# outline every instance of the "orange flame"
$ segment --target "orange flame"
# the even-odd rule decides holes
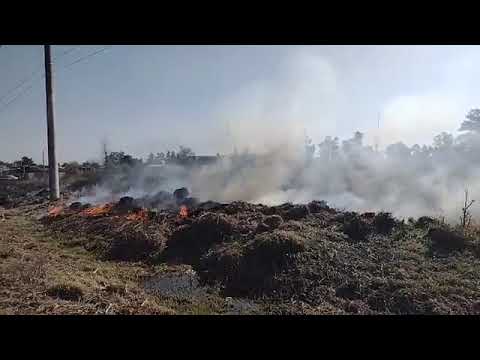
[[[60,215],[64,209],[64,207],[62,206],[58,206],[51,208],[48,212],[48,216],[52,217],[56,217]]]
[[[96,217],[108,214],[111,210],[112,210],[113,206],[112,204],[107,204],[99,206],[83,210],[80,215],[87,216]]]
[[[135,213],[130,214],[126,216],[127,221],[128,220],[135,221],[139,221],[146,222],[148,219],[148,213],[146,209],[141,209],[141,210]]]
[[[187,218],[188,216],[188,210],[187,206],[183,205],[180,206],[179,216],[182,218]]]

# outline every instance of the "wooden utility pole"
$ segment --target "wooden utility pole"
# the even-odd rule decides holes
[[[55,136],[55,127],[54,94],[54,90],[52,68],[51,49],[50,45],[44,45],[45,61],[46,91],[47,124],[48,150],[49,180],[50,196],[50,200],[57,200],[60,198],[58,165],[56,157]]]

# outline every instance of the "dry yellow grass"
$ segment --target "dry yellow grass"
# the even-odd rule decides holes
[[[33,218],[25,214],[27,209],[18,208],[13,210],[5,211],[5,215],[0,222],[0,313],[5,314],[174,314],[175,311],[161,304],[154,298],[145,292],[141,286],[142,279],[153,270],[141,263],[118,263],[98,260],[90,253],[81,247],[66,247],[61,239],[46,234],[39,223]]]

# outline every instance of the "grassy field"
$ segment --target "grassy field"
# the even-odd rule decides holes
[[[105,214],[91,216],[105,207],[84,210],[65,207],[58,216],[47,216],[49,202],[36,195],[8,209],[0,210],[0,314],[325,314],[480,314],[480,234],[478,226],[473,225],[467,230],[450,226],[438,220],[426,217],[401,221],[386,213],[364,213],[342,212],[315,201],[305,205],[284,204],[274,207],[244,203],[198,205],[186,218],[181,218],[174,212],[121,211],[113,205]]]
[[[223,299],[214,295],[205,295],[201,297],[178,298],[174,297],[161,297],[147,292],[143,286],[144,280],[167,271],[184,271],[183,267],[150,266],[143,263],[102,261],[83,247],[70,235],[61,236],[47,232],[35,218],[38,214],[39,208],[30,206],[3,211],[0,217],[0,314],[220,314],[226,312],[226,304]]]

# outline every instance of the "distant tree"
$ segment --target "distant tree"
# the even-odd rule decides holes
[[[432,155],[433,150],[431,146],[423,145],[421,150],[424,156],[428,157]]]
[[[450,149],[453,145],[454,143],[454,139],[452,135],[445,132],[443,132],[440,134],[435,136],[433,140],[433,145],[436,151],[437,150],[446,150]]]
[[[184,159],[195,156],[195,154],[192,150],[191,148],[180,146],[179,149],[177,156],[178,159]]]
[[[161,152],[159,153],[157,152],[154,158],[153,163],[156,164],[163,164],[165,162],[166,158],[166,157],[165,153]]]
[[[88,162],[83,162],[81,165],[81,166],[86,167],[88,167],[96,169],[100,168],[100,164],[94,161],[86,161]]]
[[[352,140],[352,143],[357,146],[359,146],[359,147],[363,145],[363,142],[364,134],[358,131],[356,131]]]
[[[21,162],[22,166],[34,166],[35,164],[35,163],[32,158],[30,158],[25,156],[21,158]]]
[[[74,161],[70,162],[66,162],[62,164],[62,168],[64,169],[66,173],[71,174],[79,172],[80,168],[80,164],[78,162]]]
[[[338,137],[333,138],[330,136],[326,136],[328,137],[325,137],[324,141],[319,144],[318,143],[319,156],[328,160],[333,160],[331,159],[335,158],[338,153],[339,147],[339,141]]]
[[[346,140],[342,142],[342,148],[343,152],[348,154],[349,153],[360,150],[363,144],[363,140],[364,134],[358,131],[357,130],[354,134],[353,138]]]
[[[463,121],[459,130],[460,131],[470,131],[478,133],[480,133],[480,109],[473,109],[469,111],[469,112],[466,116],[466,120]]]
[[[120,164],[123,165],[133,166],[134,164],[134,160],[132,156],[127,154],[123,154],[120,159]]]
[[[415,144],[411,147],[411,151],[412,155],[415,155],[421,153],[421,148],[419,144]]]
[[[123,152],[110,152],[106,157],[106,162],[109,168],[120,166],[126,166],[131,167],[137,164],[143,162],[141,161],[143,160],[134,158],[130,155]]]
[[[312,160],[314,156],[316,149],[316,148],[315,144],[312,144],[312,140],[311,139],[307,137],[305,140],[305,153],[307,162],[310,163]]]
[[[154,163],[155,157],[153,153],[150,153],[148,156],[147,160],[147,164],[151,164]]]
[[[411,156],[412,150],[402,142],[398,142],[387,146],[386,150],[385,150],[388,157],[393,158],[405,160],[409,158]]]

